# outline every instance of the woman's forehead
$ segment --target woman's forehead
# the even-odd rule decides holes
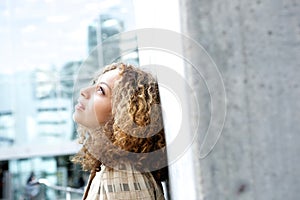
[[[115,70],[108,71],[102,74],[97,77],[96,76],[95,82],[97,83],[104,82],[110,85],[114,83],[114,81],[120,78],[121,76],[118,69],[113,69]]]

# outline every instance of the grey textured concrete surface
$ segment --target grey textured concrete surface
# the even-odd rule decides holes
[[[299,199],[300,179],[300,77],[300,2],[296,0],[262,0],[250,1],[228,0],[214,0],[210,1],[198,0],[185,0],[180,2],[182,33],[190,37],[203,46],[219,68],[225,85],[227,98],[227,112],[225,125],[220,139],[214,149],[207,157],[200,159],[200,147],[203,137],[199,137],[197,142],[193,147],[193,154],[195,173],[197,199],[214,200],[251,199],[275,200],[279,199],[292,200]],[[197,60],[198,52],[185,42],[184,46],[186,55]],[[191,82],[197,90],[199,98],[208,100],[210,96],[202,92],[202,87],[192,78]],[[201,66],[201,58],[194,66]],[[207,118],[200,123],[207,123]],[[209,81],[209,77],[204,81]]]

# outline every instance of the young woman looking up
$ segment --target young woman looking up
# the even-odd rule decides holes
[[[73,116],[74,121],[78,124],[78,128],[79,142],[83,145],[81,150],[71,159],[76,163],[80,163],[83,169],[91,172],[89,180],[84,193],[83,199],[99,200],[116,199],[164,199],[161,185],[161,181],[166,180],[168,175],[167,168],[166,143],[165,141],[158,85],[156,81],[151,74],[133,66],[120,63],[115,63],[105,67],[102,73],[98,74],[93,80],[91,85],[82,89]]]

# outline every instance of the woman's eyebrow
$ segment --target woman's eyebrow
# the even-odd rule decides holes
[[[107,86],[110,91],[111,93],[112,91],[111,87],[107,84],[108,83],[103,82],[99,82],[99,84],[103,84]]]

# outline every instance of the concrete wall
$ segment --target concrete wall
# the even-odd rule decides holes
[[[193,39],[204,47],[215,62],[221,72],[226,90],[227,98],[227,109],[226,122],[220,139],[210,155],[200,160],[200,152],[201,136],[193,147],[193,161],[195,165],[196,193],[196,199],[216,200],[221,199],[260,199],[264,200],[277,199],[293,200],[299,198],[300,180],[300,62],[300,2],[296,0],[261,0],[251,1],[229,0],[214,0],[210,1],[198,0],[185,0],[180,2],[182,25],[182,32]],[[184,43],[186,55],[197,60],[197,52],[188,43]],[[209,95],[202,94],[200,87],[191,79],[199,93],[199,98],[209,98]],[[194,65],[201,66],[201,60]],[[180,188],[184,191],[184,182]]]

